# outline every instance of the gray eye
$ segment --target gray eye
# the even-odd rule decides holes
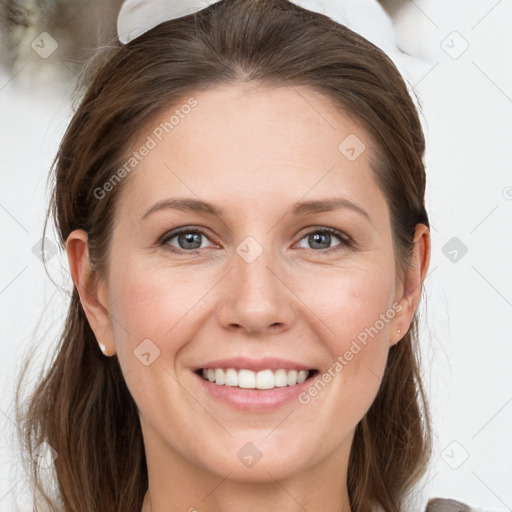
[[[201,244],[202,238],[205,240],[209,240],[202,231],[188,229],[183,231],[172,234],[170,234],[164,242],[165,244],[169,245],[173,248],[184,251],[191,250],[198,250],[206,246]],[[178,244],[170,242],[176,238]]]
[[[336,238],[340,241],[337,245],[341,245],[342,239],[339,235],[330,232],[325,230],[317,230],[312,232],[311,232],[304,236],[301,241],[303,240],[307,240],[308,247],[301,246],[307,249],[313,249],[324,250],[333,247],[331,244]]]
[[[180,248],[185,249],[197,249],[201,247],[201,233],[182,233],[177,235],[178,243],[180,244]]]

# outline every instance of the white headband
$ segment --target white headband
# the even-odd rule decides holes
[[[401,52],[397,49],[395,31],[391,20],[377,0],[289,0],[295,4],[306,9],[326,15],[335,21],[346,26],[361,35],[384,51],[394,62],[401,72],[410,78],[407,68],[418,60]],[[197,12],[220,0],[125,0],[119,12],[117,23],[118,38],[121,43],[125,44],[163,22]]]

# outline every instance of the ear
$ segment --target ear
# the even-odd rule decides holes
[[[79,294],[81,303],[89,323],[99,344],[105,344],[105,355],[113,355],[115,351],[115,345],[113,341],[112,329],[107,306],[107,290],[106,285],[91,265],[88,248],[88,234],[83,230],[75,230],[69,234],[66,243],[66,249],[72,280]]]
[[[396,301],[400,304],[401,308],[399,313],[395,318],[390,339],[390,345],[396,344],[404,335],[409,329],[420,300],[422,288],[428,269],[430,263],[431,249],[430,229],[424,224],[417,224],[415,230],[413,251],[410,264],[405,273],[401,296],[398,296]]]

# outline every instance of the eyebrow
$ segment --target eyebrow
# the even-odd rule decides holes
[[[295,216],[304,216],[310,214],[325,212],[340,209],[349,209],[363,216],[371,223],[371,219],[368,213],[361,207],[355,203],[345,198],[328,198],[330,199],[302,201],[294,203],[291,208],[291,214]],[[157,211],[169,209],[175,209],[188,211],[201,214],[205,214],[222,218],[223,214],[223,210],[209,202],[190,198],[174,198],[159,201],[149,208],[141,217],[141,221]]]

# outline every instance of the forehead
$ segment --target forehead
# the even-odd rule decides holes
[[[341,194],[362,195],[376,186],[370,164],[372,149],[369,136],[357,121],[339,110],[331,99],[311,89],[290,86],[274,88],[244,85],[218,87],[193,93],[171,107],[159,113],[142,131],[132,147],[136,150],[151,146],[137,164],[130,176],[126,193],[131,194],[130,206],[142,206],[168,193],[199,197],[209,200],[221,199],[226,195],[251,202],[254,207],[269,200],[296,202],[299,198],[314,199],[318,196]]]

